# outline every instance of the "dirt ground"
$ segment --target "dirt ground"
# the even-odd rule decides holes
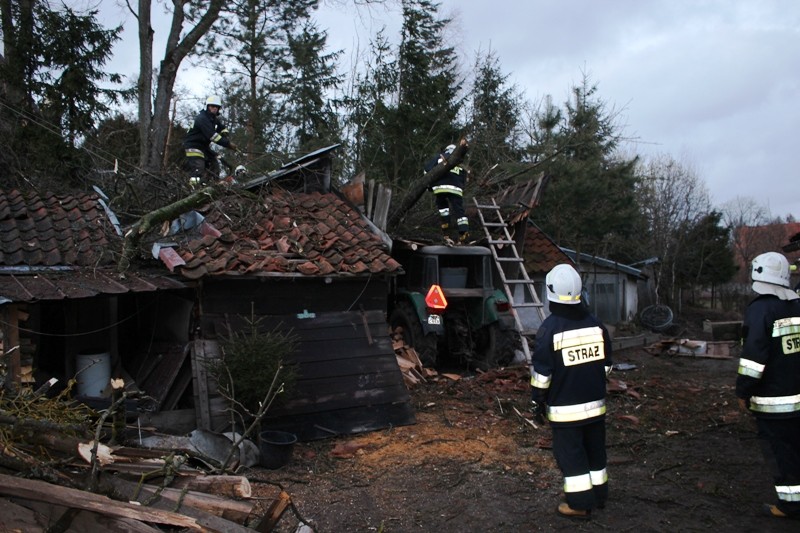
[[[614,372],[607,413],[610,497],[606,509],[595,511],[590,522],[579,522],[557,516],[554,509],[561,500],[561,476],[551,455],[549,426],[534,428],[528,420],[529,382],[527,368],[507,368],[480,375],[462,373],[462,379],[435,378],[411,390],[418,423],[371,433],[296,445],[292,461],[280,470],[253,469],[248,475],[255,485],[278,485],[291,496],[293,505],[282,517],[276,531],[295,532],[301,519],[319,533],[383,532],[645,531],[650,532],[723,531],[800,532],[800,523],[760,516],[759,507],[774,499],[770,476],[765,467],[751,416],[738,411],[733,389],[739,350],[733,343],[730,359],[675,355],[638,347],[615,353],[615,362],[633,365],[634,369]],[[687,322],[677,334],[698,340],[708,340],[700,322]]]

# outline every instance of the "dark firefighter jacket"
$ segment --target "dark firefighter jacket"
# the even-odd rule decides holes
[[[431,189],[435,194],[442,193],[448,193],[455,194],[459,196],[463,196],[463,189],[466,183],[466,170],[458,164],[431,185]],[[436,155],[425,164],[424,169],[426,173],[433,169],[437,165],[444,162],[444,157],[441,155]]]
[[[547,404],[547,418],[553,426],[583,425],[594,421],[605,415],[606,375],[612,365],[610,336],[602,323],[589,312],[583,304],[573,305],[561,304],[550,302],[551,313],[538,330],[535,347],[532,357],[531,381],[534,399]]]
[[[200,150],[205,158],[210,159],[216,158],[210,147],[211,142],[227,148],[231,144],[228,135],[228,130],[219,118],[206,110],[202,110],[198,114],[191,129],[187,133],[183,142],[184,147],[187,152],[191,150]]]
[[[782,300],[773,295],[760,295],[747,306],[743,324],[743,344],[736,384],[736,397],[749,400],[749,409],[757,416],[767,418],[783,418],[800,417],[800,300]]]

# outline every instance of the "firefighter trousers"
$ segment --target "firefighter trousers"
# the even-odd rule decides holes
[[[795,517],[800,517],[800,417],[777,419],[769,419],[757,417],[758,433],[766,463],[772,474],[778,502],[776,507],[786,514]]]
[[[564,427],[552,426],[554,457],[564,477],[564,490],[566,501],[571,508],[578,510],[590,510],[596,507],[603,507],[608,497],[607,464],[607,457],[605,444],[606,436],[605,417],[585,425]]]

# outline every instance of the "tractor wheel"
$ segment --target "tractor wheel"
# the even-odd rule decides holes
[[[485,371],[495,368],[508,365],[514,359],[514,342],[516,335],[514,331],[501,331],[497,322],[483,327],[476,331],[474,337],[474,349],[473,366],[478,369]]]
[[[423,365],[431,367],[435,366],[438,354],[438,340],[436,335],[432,333],[426,335],[424,333],[417,314],[410,303],[406,302],[399,302],[390,316],[390,326],[392,331],[399,327],[402,329],[402,334],[404,342],[415,349]]]

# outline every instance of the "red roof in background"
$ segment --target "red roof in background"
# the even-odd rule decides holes
[[[742,283],[750,280],[750,262],[758,255],[765,252],[774,251],[782,253],[786,256],[790,264],[800,261],[800,250],[784,252],[782,248],[789,244],[791,239],[800,232],[800,222],[791,222],[793,223],[772,224],[761,226],[743,226],[737,229],[736,239],[739,244],[734,247],[734,259],[740,270],[737,277]]]
[[[12,191],[0,191],[0,303],[90,297],[99,294],[119,294],[129,292],[141,292],[184,287],[182,283],[157,275],[127,272],[123,275],[116,272],[116,261],[121,250],[122,240],[111,223],[97,194],[61,194]]]
[[[527,271],[531,274],[545,274],[558,264],[565,263],[574,265],[574,263],[543,231],[533,224],[528,224],[526,229],[523,253],[525,261],[524,265]]]
[[[205,216],[204,223],[219,231],[218,237],[206,225],[205,236],[196,231],[183,235],[171,236],[179,240],[175,250],[185,264],[175,266],[177,271],[187,278],[196,279],[206,275],[292,275],[313,276],[369,274],[397,272],[402,268],[387,252],[385,244],[358,212],[333,193],[292,193],[280,190],[259,198],[231,195],[216,201],[199,211]]]

